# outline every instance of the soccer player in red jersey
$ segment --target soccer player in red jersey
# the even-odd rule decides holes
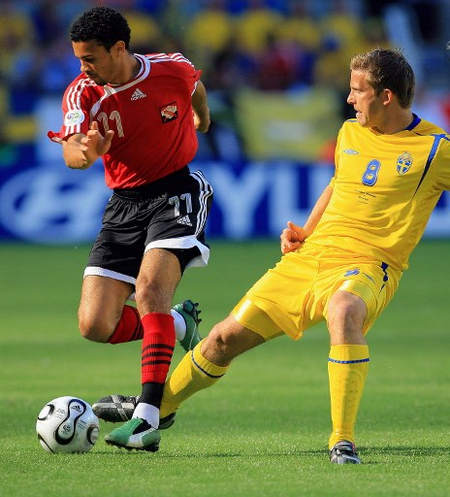
[[[200,171],[190,172],[188,165],[195,155],[198,147],[196,131],[207,132],[210,124],[206,90],[199,78],[201,74],[181,53],[141,55],[129,52],[130,30],[126,19],[114,9],[97,7],[84,12],[73,24],[70,33],[74,54],[81,62],[81,73],[66,89],[62,104],[64,121],[59,133],[49,132],[49,137],[62,145],[63,158],[69,168],[88,169],[99,157],[103,159],[106,183],[113,193],[105,209],[100,232],[92,248],[84,274],[78,318],[81,334],[88,339],[101,342],[120,343],[142,338],[142,358],[141,367],[142,393],[132,419],[106,437],[108,443],[121,447],[156,451],[159,445],[159,411],[163,390],[175,343],[175,319],[185,319],[184,328],[196,328],[198,317],[194,304],[188,300],[175,314],[171,309],[174,292],[186,267],[207,265],[210,250],[205,242],[204,229],[214,191]],[[137,309],[125,303],[135,290]]]

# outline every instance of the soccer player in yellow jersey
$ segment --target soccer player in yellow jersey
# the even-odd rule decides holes
[[[365,335],[395,293],[411,252],[422,236],[427,221],[443,190],[450,189],[450,138],[443,130],[413,114],[411,108],[414,89],[414,73],[401,53],[395,50],[376,49],[351,60],[350,92],[347,100],[356,110],[356,118],[346,121],[339,132],[335,156],[336,173],[319,198],[304,226],[300,227],[290,222],[281,235],[282,260],[255,283],[224,321],[214,326],[208,336],[183,358],[166,383],[161,408],[161,429],[170,426],[179,405],[194,393],[213,384],[226,373],[232,359],[249,349],[284,333],[297,340],[308,327],[326,319],[331,345],[328,361],[332,426],[329,444],[331,463],[360,463],[354,444],[354,427],[370,360]]]

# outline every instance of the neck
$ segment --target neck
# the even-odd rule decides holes
[[[386,118],[380,123],[372,127],[372,129],[379,133],[384,134],[394,134],[399,132],[403,130],[408,127],[411,123],[413,119],[413,115],[411,109],[400,109],[396,112],[391,115],[386,116]]]
[[[140,63],[138,59],[132,54],[127,52],[126,56],[116,78],[114,78],[114,81],[111,81],[110,84],[119,86],[124,84],[128,82],[134,78],[138,74],[140,67]]]

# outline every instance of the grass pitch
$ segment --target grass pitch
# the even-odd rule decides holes
[[[180,409],[175,426],[163,434],[160,451],[155,454],[122,451],[104,444],[103,437],[113,425],[102,424],[99,441],[90,453],[83,455],[54,455],[44,452],[38,443],[34,429],[37,414],[46,401],[61,395],[75,395],[91,402],[108,393],[138,393],[140,343],[113,346],[87,342],[77,334],[76,313],[82,272],[89,247],[42,247],[18,245],[0,245],[0,283],[2,291],[0,337],[0,441],[0,496],[84,497],[88,496],[167,497],[185,496],[230,497],[274,496],[443,497],[449,495],[450,481],[450,369],[448,365],[450,309],[449,305],[450,241],[422,242],[411,259],[411,269],[405,273],[396,297],[368,335],[372,361],[356,432],[363,466],[332,466],[328,461],[326,447],[330,427],[327,376],[328,337],[324,325],[311,329],[299,343],[283,336],[236,359],[228,375],[215,386],[196,395]],[[178,291],[178,300],[190,297],[200,301],[203,309],[203,332],[226,315],[250,284],[278,259],[279,250],[276,242],[232,244],[214,242],[211,263],[207,269],[188,271]],[[176,350],[175,363],[182,357],[181,349]]]

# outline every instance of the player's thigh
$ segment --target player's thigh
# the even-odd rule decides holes
[[[79,308],[78,313],[80,330],[83,335],[88,338],[99,341],[107,341],[116,327],[121,316],[124,304],[133,290],[133,286],[131,284],[118,280],[106,277],[98,276],[86,276],[83,281]]]
[[[121,194],[114,193],[107,204],[102,220],[102,227],[91,249],[88,262],[84,274],[86,276],[102,276],[126,282],[134,285],[138,274],[144,251],[146,233],[150,216],[152,215],[152,205],[148,206],[145,202],[138,199],[128,198]]]
[[[245,295],[232,310],[231,314],[238,323],[243,327],[257,334],[265,341],[267,341],[284,334],[284,332],[274,322],[268,315],[268,314],[256,305]]]
[[[266,340],[272,338],[282,332],[294,339],[300,339],[305,330],[323,318],[321,314],[313,310],[311,304],[313,300],[312,289],[318,270],[318,264],[314,257],[303,255],[301,251],[285,254],[274,268],[268,270],[247,292],[244,300],[238,304],[239,309],[232,310],[235,316],[246,315],[246,317],[238,317],[239,320],[245,319],[245,325],[261,334]]]

